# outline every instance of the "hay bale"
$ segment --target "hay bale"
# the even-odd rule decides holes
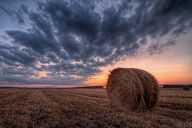
[[[157,81],[152,75],[145,71],[140,69],[130,68],[117,68],[119,69],[114,69],[109,76],[106,88],[108,96],[112,104],[118,107],[125,109],[131,109],[144,110],[153,108],[156,103],[157,102],[159,89],[158,88],[158,83]]]

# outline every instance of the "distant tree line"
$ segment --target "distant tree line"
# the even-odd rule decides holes
[[[186,90],[190,90],[192,87],[192,85],[160,85],[161,88],[176,88]]]

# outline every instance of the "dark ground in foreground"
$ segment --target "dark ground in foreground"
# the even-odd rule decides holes
[[[156,107],[153,111],[149,112],[133,112],[129,111],[125,112],[121,110],[115,108],[111,106],[108,99],[106,95],[105,89],[84,89],[0,89],[0,128],[12,128],[10,127],[17,128],[28,127],[41,128],[52,127],[50,128],[59,127],[86,127],[91,128],[98,127],[102,128],[103,127],[111,128],[116,127],[120,128],[127,127],[132,127],[137,128],[144,127],[148,128],[153,127],[164,128],[168,128],[172,127],[177,128],[192,128],[192,90],[188,91],[169,89],[164,89],[160,91],[160,96],[159,101]]]

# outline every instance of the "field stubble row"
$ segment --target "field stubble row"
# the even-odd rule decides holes
[[[173,90],[161,90],[160,95],[159,101],[155,109],[150,112],[141,112],[125,111],[115,108],[111,106],[104,89],[0,89],[0,127],[56,127],[171,127],[186,128],[192,126],[192,95],[191,91]]]

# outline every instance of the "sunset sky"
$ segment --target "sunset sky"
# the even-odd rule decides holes
[[[108,76],[111,70],[119,67],[136,68],[140,68],[149,72],[155,76],[160,84],[192,84],[192,5],[192,0],[70,0],[0,0],[0,85],[9,85],[13,84],[26,86],[30,85],[75,86],[100,85],[105,85]]]

